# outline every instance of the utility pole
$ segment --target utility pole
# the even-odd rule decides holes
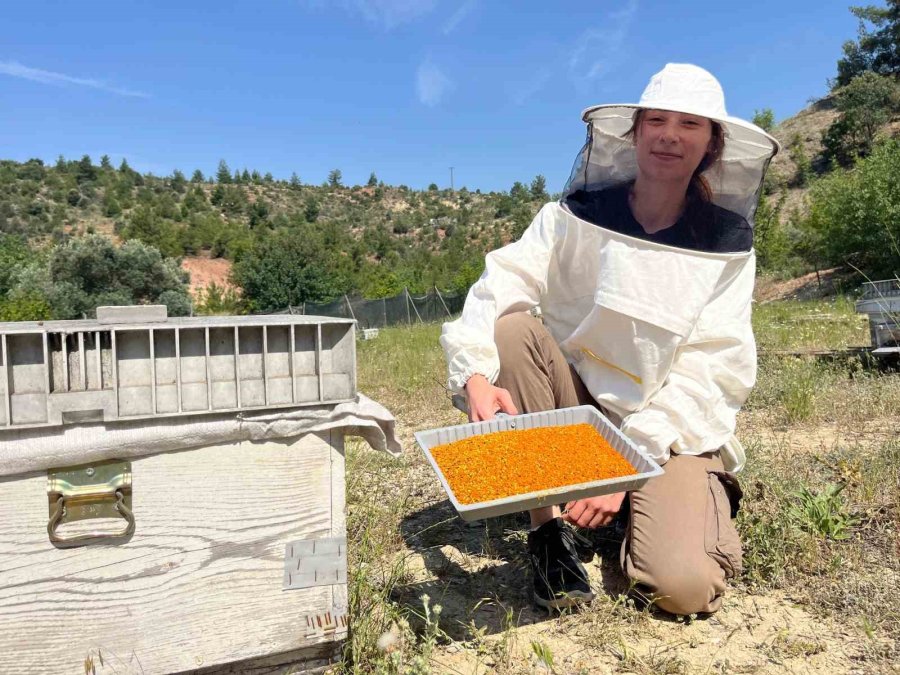
[[[451,192],[455,191],[454,190],[454,179],[453,175],[454,167],[451,166],[450,168],[449,166],[450,174]]]

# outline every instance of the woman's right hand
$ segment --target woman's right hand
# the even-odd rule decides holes
[[[509,391],[492,385],[483,375],[475,374],[468,379],[465,386],[469,411],[469,419],[472,423],[492,419],[498,411],[513,415],[519,414],[512,401]]]

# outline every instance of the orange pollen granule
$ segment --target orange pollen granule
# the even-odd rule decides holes
[[[635,468],[611,446],[591,424],[540,427],[532,429],[507,431],[479,435],[451,443],[432,447],[431,453],[460,504],[471,504],[577,484],[637,474]]]

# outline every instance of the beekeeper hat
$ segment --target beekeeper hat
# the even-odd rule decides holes
[[[638,170],[633,142],[624,137],[632,127],[636,109],[658,109],[691,114],[708,118],[721,124],[726,135],[721,160],[703,174],[711,188],[713,202],[739,214],[751,222],[764,175],[770,161],[780,148],[778,141],[756,125],[727,114],[722,86],[711,73],[695,65],[669,63],[651,78],[638,103],[603,104],[583,110],[582,117],[588,128],[588,139],[577,159],[563,196],[580,189],[595,190],[634,179]]]

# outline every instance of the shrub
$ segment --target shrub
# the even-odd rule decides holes
[[[851,170],[836,172],[820,180],[811,188],[809,216],[801,223],[810,239],[811,253],[826,265],[853,265],[870,278],[886,278],[896,276],[900,270],[900,182],[896,181],[900,173],[900,141],[890,140],[876,147],[871,156],[861,161]]]
[[[802,139],[799,135],[795,134],[790,143],[788,148],[789,154],[796,167],[796,171],[792,181],[793,184],[798,187],[805,187],[812,176],[812,164],[805,150]]]
[[[768,273],[776,273],[784,271],[788,266],[791,253],[790,243],[784,227],[780,221],[780,216],[786,197],[783,193],[776,199],[771,200],[761,193],[754,220],[754,246],[760,271]]]
[[[11,296],[0,300],[0,321],[33,321],[46,320],[52,318],[52,311],[47,299],[40,293],[33,290],[20,293],[16,293]]]
[[[252,311],[279,311],[291,305],[299,305],[305,302],[320,302],[334,298],[348,290],[348,280],[344,261],[337,248],[326,246],[321,232],[309,224],[289,231],[274,234],[257,241],[232,268],[232,280],[243,289],[243,296]]]
[[[14,276],[17,267],[34,261],[37,256],[28,246],[24,238],[0,233],[0,295],[6,294],[11,288],[14,282]]]
[[[769,108],[765,108],[761,110],[755,110],[752,119],[752,123],[755,124],[767,132],[771,132],[775,125],[774,112]]]
[[[15,276],[15,285],[10,294],[11,299],[20,299],[20,306],[27,306],[29,311],[47,313],[38,300],[44,298],[50,314],[41,318],[75,319],[92,314],[97,306],[152,303],[167,304],[172,315],[182,315],[190,312],[190,302],[186,286],[187,276],[173,259],[165,259],[157,249],[137,241],[129,242],[118,248],[107,238],[95,234],[70,240],[56,247],[51,253],[47,262],[37,261],[18,270]]]
[[[892,114],[900,108],[900,86],[891,78],[868,71],[856,77],[846,86],[838,90],[835,97],[836,107],[842,113],[823,134],[824,158],[829,162],[834,161],[846,167],[858,157],[865,157],[870,153],[880,128],[891,119]]]
[[[239,293],[234,289],[228,286],[221,286],[212,281],[205,289],[201,289],[197,297],[197,302],[194,308],[195,313],[202,315],[231,315],[244,313],[244,307]]]

